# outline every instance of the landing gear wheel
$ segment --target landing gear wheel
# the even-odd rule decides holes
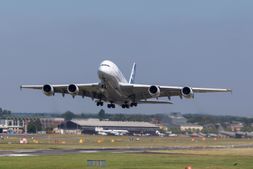
[[[103,102],[99,101],[98,103],[97,101],[97,106],[103,106]]]
[[[107,107],[110,108],[115,108],[115,104],[108,104]]]
[[[130,107],[137,107],[137,103],[132,103],[131,102]]]
[[[124,110],[125,108],[129,109],[131,107],[127,104],[123,104],[122,107]]]

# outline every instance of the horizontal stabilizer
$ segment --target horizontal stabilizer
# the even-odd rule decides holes
[[[153,100],[146,100],[148,101],[143,100],[145,101],[140,101],[137,103],[142,104],[173,104],[173,103],[169,101],[165,101]]]

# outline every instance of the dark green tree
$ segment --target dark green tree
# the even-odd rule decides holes
[[[39,119],[32,119],[29,123],[27,127],[27,128],[28,133],[37,133],[37,132],[42,130],[42,125]]]
[[[106,114],[104,110],[102,109],[101,109],[98,114],[98,118],[101,120],[105,119],[106,118]]]
[[[11,111],[2,109],[1,107],[0,110],[0,117],[7,116],[11,114]]]
[[[73,119],[75,116],[75,114],[73,112],[69,111],[65,112],[63,115],[62,113],[62,117],[66,120],[64,121],[69,121]]]

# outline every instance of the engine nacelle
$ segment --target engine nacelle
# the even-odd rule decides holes
[[[50,96],[54,95],[54,90],[53,86],[52,86],[48,84],[47,84],[45,85],[44,85],[42,89],[44,93],[46,96]]]
[[[68,93],[73,96],[78,95],[79,91],[79,87],[78,86],[74,84],[70,84],[67,89]]]
[[[192,88],[188,87],[183,87],[181,91],[182,96],[188,99],[190,99],[194,98],[194,94]]]
[[[160,90],[159,86],[153,86],[155,85],[151,86],[150,86],[149,90],[148,90],[150,95],[153,97],[157,97],[156,98],[160,96]]]

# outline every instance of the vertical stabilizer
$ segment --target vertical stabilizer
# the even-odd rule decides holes
[[[136,63],[134,63],[132,69],[129,81],[129,84],[135,83],[136,67]]]

